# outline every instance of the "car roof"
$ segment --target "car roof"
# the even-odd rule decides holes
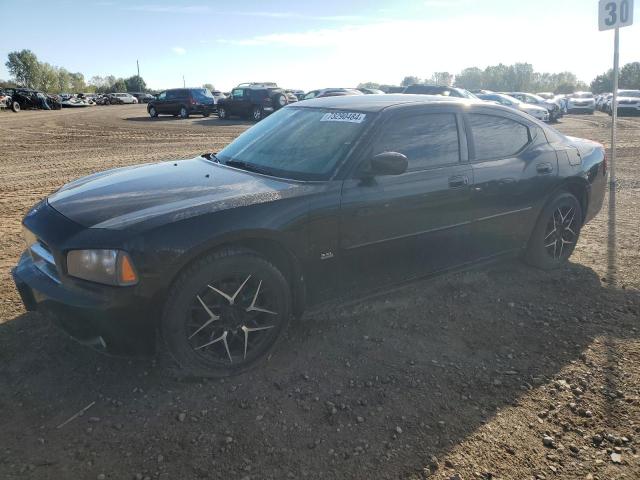
[[[435,95],[403,94],[376,94],[372,95],[353,95],[347,96],[325,97],[306,100],[296,103],[295,106],[309,108],[350,109],[358,111],[371,112],[379,112],[389,107],[413,104],[438,104],[449,105],[453,104],[472,105],[488,105],[487,103],[479,100],[449,97]]]

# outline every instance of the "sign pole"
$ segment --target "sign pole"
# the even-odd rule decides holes
[[[615,189],[616,175],[615,167],[616,161],[616,145],[617,123],[617,114],[618,106],[617,99],[618,95],[619,73],[619,28],[615,27],[614,52],[613,84],[612,111],[612,120],[611,143],[610,179],[609,180],[611,189]]]

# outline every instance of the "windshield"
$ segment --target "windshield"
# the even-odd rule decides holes
[[[223,163],[276,176],[301,180],[319,180],[328,179],[335,168],[346,156],[357,141],[364,128],[371,120],[372,114],[349,111],[286,107],[276,112],[248,130],[217,154],[218,159]]]
[[[467,90],[462,88],[457,88],[458,92],[462,95],[463,98],[472,99],[479,99],[476,95],[472,93]]]
[[[571,95],[572,98],[583,98],[587,99],[589,98],[593,98],[593,94],[588,92],[578,92]]]

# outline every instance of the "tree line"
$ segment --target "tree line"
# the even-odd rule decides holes
[[[536,72],[530,63],[516,63],[508,66],[501,63],[481,69],[477,67],[469,67],[454,75],[448,72],[435,72],[429,77],[406,76],[399,85],[383,85],[373,82],[362,83],[357,87],[368,88],[377,88],[389,92],[398,91],[402,87],[415,84],[453,85],[471,90],[480,89],[499,91],[552,92],[558,94],[564,94],[582,90],[590,90],[594,93],[611,92],[614,73],[610,70],[598,76],[588,85],[578,79],[572,72],[546,73]],[[0,80],[0,87],[9,87],[18,86],[36,89],[50,93],[75,93],[88,92],[103,93],[148,91],[144,79],[136,75],[126,78],[118,78],[112,75],[104,76],[94,76],[88,82],[82,73],[68,71],[64,68],[40,61],[32,51],[26,49],[9,53],[5,64],[12,78],[11,82]],[[640,62],[632,62],[623,66],[620,72],[619,85],[621,89],[640,89]]]
[[[25,87],[43,91],[49,93],[103,93],[148,91],[144,79],[136,75],[126,78],[117,78],[113,75],[105,76],[94,76],[87,82],[83,74],[78,72],[74,73],[63,68],[39,61],[37,57],[31,50],[11,51],[5,64],[13,80],[8,81],[0,80],[0,87]]]
[[[549,73],[536,72],[531,64],[525,63],[516,63],[512,65],[505,65],[501,63],[481,69],[476,67],[469,67],[454,75],[448,72],[435,72],[431,77],[423,78],[416,76],[405,76],[399,86],[380,84],[373,82],[360,83],[359,88],[377,88],[387,92],[392,92],[413,84],[425,84],[444,85],[460,87],[470,90],[483,89],[497,91],[552,92],[558,94],[566,94],[584,90],[589,90],[595,93],[611,92],[613,81],[612,70],[596,77],[589,85],[577,79],[576,75],[571,72]],[[620,72],[619,89],[640,89],[640,62],[634,62],[624,65]]]

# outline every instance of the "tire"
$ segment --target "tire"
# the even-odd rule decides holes
[[[204,257],[183,272],[173,284],[161,319],[161,333],[168,351],[188,376],[223,377],[239,374],[257,365],[272,352],[288,327],[290,316],[291,295],[287,280],[274,265],[253,251],[241,249],[227,249]]]
[[[272,101],[274,106],[276,110],[280,109],[288,104],[288,100],[286,96],[282,93],[277,93],[273,96]]]
[[[254,106],[251,111],[251,119],[256,122],[259,122],[263,117],[263,111],[262,107],[258,106]]]
[[[185,119],[189,118],[189,114],[188,109],[184,106],[183,105],[180,109],[179,114],[180,118]]]
[[[148,112],[151,118],[156,118],[158,117],[158,113],[155,107],[151,106],[148,108]]]
[[[19,103],[16,101],[12,101],[11,105],[11,109],[14,113],[18,113],[19,112],[21,108]]]
[[[228,117],[227,113],[226,108],[222,107],[218,107],[217,110],[217,114],[220,120],[226,120]]]
[[[524,260],[530,265],[545,270],[551,270],[563,266],[569,259],[578,241],[583,219],[583,214],[581,206],[577,198],[569,192],[560,192],[546,205],[539,217],[528,243]]]

